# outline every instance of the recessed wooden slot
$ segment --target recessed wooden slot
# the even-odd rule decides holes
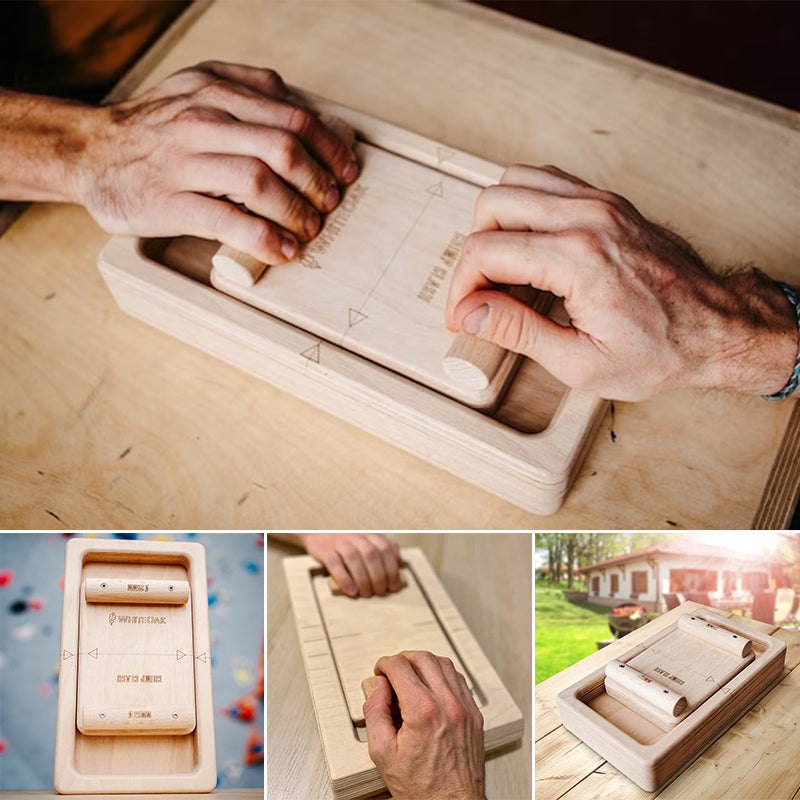
[[[655,791],[689,763],[743,713],[782,673],[786,643],[702,608],[681,616],[673,625],[558,695],[557,702],[564,726],[646,791]]]
[[[398,591],[381,596],[353,598],[332,593],[328,580],[322,575],[314,576],[312,580],[324,627],[347,702],[351,720],[357,725],[364,725],[362,709],[364,700],[361,683],[365,676],[371,674],[378,658],[405,650],[426,650],[451,659],[457,670],[467,677],[469,686],[473,689],[471,678],[423,593],[412,571],[401,567],[401,575],[407,586]]]

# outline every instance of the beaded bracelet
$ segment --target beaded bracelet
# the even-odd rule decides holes
[[[779,392],[769,395],[761,395],[764,400],[781,400],[786,398],[792,394],[797,388],[800,381],[800,342],[798,348],[798,352],[793,371],[786,384]],[[775,281],[792,305],[797,320],[798,330],[800,333],[800,298],[793,288],[786,283],[781,281]]]

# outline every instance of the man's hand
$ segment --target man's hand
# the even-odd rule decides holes
[[[347,532],[343,533],[312,533],[296,534],[298,542],[325,567],[346,594],[354,596],[370,597],[374,595],[382,596],[389,592],[397,591],[400,587],[399,567],[402,563],[397,543],[382,534],[376,533]]]
[[[406,651],[394,656],[382,657],[375,666],[375,673],[380,676],[376,690],[363,706],[367,730],[370,756],[380,771],[395,800],[485,800],[483,717],[469,691],[465,678],[456,671],[451,661],[427,652]],[[398,728],[392,717],[396,714],[393,691],[402,721]]]
[[[283,263],[295,255],[300,242],[307,242],[321,229],[321,215],[330,211],[340,202],[340,184],[350,184],[359,173],[352,147],[288,95],[281,78],[271,70],[211,61],[177,72],[140,96],[115,105],[97,108],[60,100],[0,91],[0,141],[0,197],[7,199],[57,199],[82,203],[106,231],[147,236],[193,235],[218,240],[269,264]]]
[[[534,359],[564,383],[611,399],[640,400],[670,389],[690,387],[734,389],[766,394],[780,390],[790,375],[797,351],[797,329],[793,310],[778,287],[756,270],[724,276],[713,274],[683,239],[643,218],[626,199],[595,188],[555,168],[515,167],[508,169],[500,185],[486,188],[477,201],[473,232],[467,239],[454,274],[447,303],[447,326],[452,330],[465,330]],[[528,284],[562,297],[573,327],[565,327],[545,318],[506,294],[493,289],[495,284]]]

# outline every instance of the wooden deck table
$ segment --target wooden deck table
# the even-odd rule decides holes
[[[493,756],[486,763],[487,795],[494,800],[529,800],[531,796],[532,690],[531,637],[531,536],[526,534],[419,534],[404,533],[391,535],[403,547],[421,547],[454,603],[524,716],[525,733],[519,746]],[[297,800],[301,798],[331,800],[332,795],[313,710],[282,565],[283,557],[302,553],[298,548],[267,538],[267,797],[271,800]],[[385,793],[375,800],[391,796]]]
[[[800,791],[800,632],[737,617],[742,624],[785,640],[787,646],[785,668],[781,681],[670,784],[655,793],[645,792],[562,726],[556,704],[556,694],[674,622],[683,614],[705,606],[687,601],[636,631],[537,685],[535,691],[535,718],[536,800],[594,800],[602,796],[619,800],[645,800],[656,797],[663,800],[796,800]],[[722,617],[734,616],[728,612],[710,609]]]
[[[435,529],[748,528],[758,511],[760,524],[783,526],[797,493],[800,438],[793,432],[764,503],[760,500],[795,405],[713,392],[679,392],[638,404],[616,403],[608,414],[561,511],[539,518],[123,314],[110,296],[94,263],[107,237],[80,207],[34,204],[0,239],[0,528],[430,528]],[[200,9],[187,29],[180,29],[122,85],[149,85],[180,68],[210,57],[275,67],[293,84],[498,163],[552,163],[627,196],[648,216],[671,223],[717,265],[751,261],[784,280],[800,279],[800,115],[468,3],[256,0],[220,0]]]

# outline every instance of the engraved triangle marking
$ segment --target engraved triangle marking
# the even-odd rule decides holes
[[[351,307],[348,311],[348,327],[352,327],[358,324],[367,318],[369,316],[358,310]]]
[[[315,363],[319,363],[320,359],[320,344],[318,343],[302,352],[301,356]]]
[[[94,657],[92,658],[98,659],[98,648],[95,648],[95,649],[89,652],[88,655]]]
[[[62,653],[62,660],[66,660],[74,655],[73,653],[65,649],[64,649]]]
[[[427,188],[426,192],[433,196],[443,198],[444,196],[444,189],[443,182],[439,180],[439,182]]]
[[[185,657],[186,653],[178,649],[177,651],[176,649],[176,657],[178,661]]]
[[[205,663],[207,662],[207,660],[206,653],[204,652],[202,653],[195,658]]]
[[[437,149],[437,158],[439,163],[441,163],[448,160],[454,156],[455,152],[449,149],[439,146]]]

